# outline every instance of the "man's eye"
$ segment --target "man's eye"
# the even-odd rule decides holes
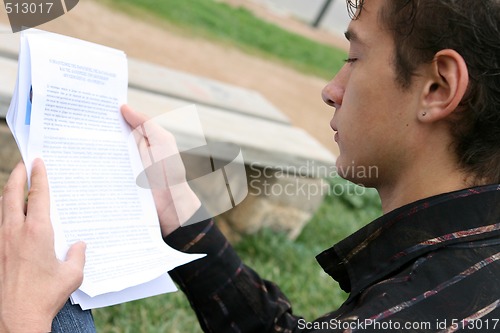
[[[353,63],[359,59],[357,58],[348,58],[344,60],[346,63]]]

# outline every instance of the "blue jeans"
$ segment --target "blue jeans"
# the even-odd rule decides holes
[[[71,305],[71,302],[68,300],[60,311],[54,319],[52,323],[52,333],[96,333],[93,318],[90,310],[85,311],[81,309],[79,305]]]

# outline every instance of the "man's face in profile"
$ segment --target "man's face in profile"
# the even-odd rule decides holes
[[[414,141],[412,130],[417,123],[416,113],[419,101],[418,83],[414,82],[410,88],[404,90],[396,80],[393,37],[380,21],[379,12],[386,0],[367,0],[359,17],[350,23],[346,35],[350,45],[349,54],[345,64],[336,76],[323,90],[323,98],[326,103],[336,108],[335,114],[331,122],[332,129],[336,132],[335,139],[339,146],[340,155],[337,160],[338,173],[346,179],[369,186],[375,186],[382,182],[390,181],[402,175],[398,174],[411,159],[411,148]],[[371,167],[378,168],[377,179],[371,178],[367,171]]]

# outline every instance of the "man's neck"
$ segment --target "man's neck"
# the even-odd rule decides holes
[[[402,181],[397,182],[383,186],[378,186],[377,190],[380,196],[382,204],[382,209],[384,214],[410,203],[423,199],[437,195],[464,189],[471,187],[470,177],[462,172],[456,170],[452,171],[450,170],[446,172],[442,168],[442,172],[434,172],[434,174],[429,174],[432,170],[427,170],[428,174],[420,174],[426,172],[413,173],[413,176],[401,177]]]

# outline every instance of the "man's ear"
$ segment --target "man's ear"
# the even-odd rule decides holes
[[[468,69],[464,59],[458,52],[450,49],[446,49],[438,52],[430,65],[428,79],[424,87],[423,96],[423,104],[418,116],[421,121],[426,122],[434,122],[445,118],[455,111],[465,94],[469,83]]]

